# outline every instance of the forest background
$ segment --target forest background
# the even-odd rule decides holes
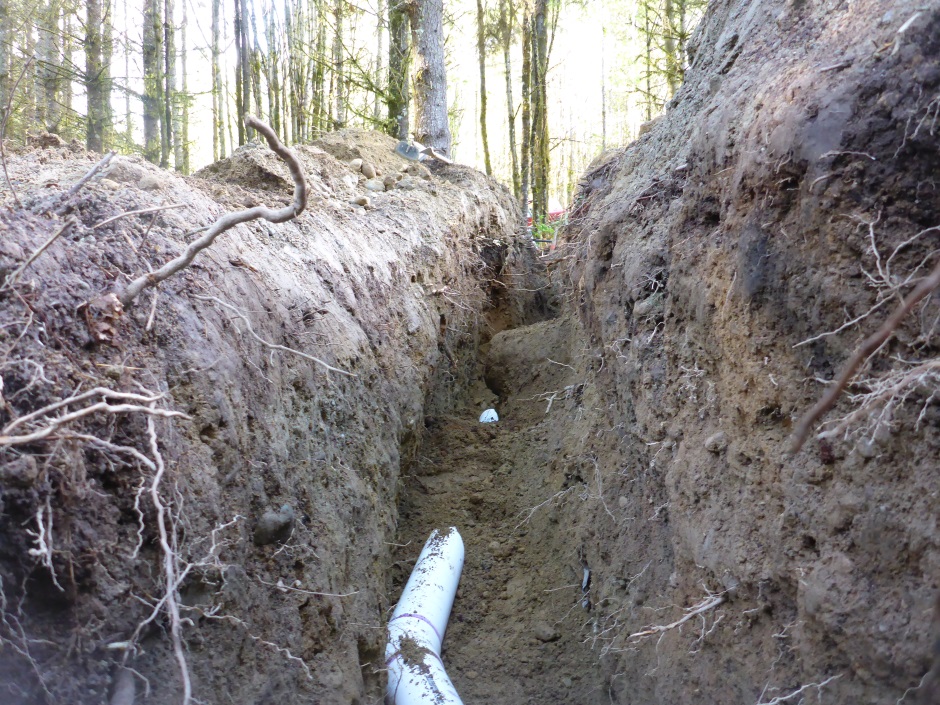
[[[253,137],[242,124],[246,113],[266,119],[288,144],[310,142],[325,132],[345,128],[379,129],[400,138],[414,137],[415,113],[421,110],[421,61],[414,55],[422,37],[421,18],[429,11],[443,11],[444,50],[452,158],[498,177],[539,221],[570,203],[580,173],[603,151],[636,138],[642,125],[663,111],[692,59],[688,41],[706,0],[448,0],[239,0],[0,0],[0,135],[10,149],[47,133],[83,143],[89,150],[132,153],[185,174],[225,156]]]

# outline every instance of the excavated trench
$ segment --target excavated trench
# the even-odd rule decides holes
[[[193,230],[236,208],[289,200],[290,175],[267,151],[250,145],[193,178],[178,179],[134,158],[120,158],[65,206],[56,199],[100,158],[68,144],[27,149],[7,161],[23,206],[0,209],[0,274],[14,272],[61,228],[60,206],[77,221],[0,294],[0,701],[17,703],[181,703],[181,652],[201,703],[364,705],[382,700],[386,618],[431,528],[458,526],[467,544],[466,564],[443,650],[448,671],[467,705],[527,703],[937,703],[940,570],[940,409],[936,397],[940,297],[929,295],[869,363],[824,423],[830,433],[789,456],[786,443],[795,425],[863,339],[938,261],[940,10],[912,1],[715,0],[690,43],[692,66],[667,111],[632,144],[601,156],[582,179],[556,253],[540,261],[508,191],[466,166],[414,169],[394,156],[394,140],[366,133],[340,133],[296,150],[310,178],[311,206],[299,219],[276,226],[259,221],[228,232],[190,268],[122,315],[88,306],[89,300],[182,251]],[[53,425],[62,400],[98,386],[123,395],[153,392],[151,403],[186,415],[147,424],[148,409],[91,411],[55,434],[14,443],[9,437]],[[401,185],[365,197],[362,158]],[[350,374],[330,373],[292,350],[317,356]],[[173,541],[162,547],[159,496]],[[480,425],[479,413],[493,405],[501,421]],[[167,586],[166,560],[185,577]],[[180,208],[135,216],[131,212],[172,204]],[[158,458],[167,470],[155,488]]]
[[[467,555],[442,654],[448,672],[465,702],[514,703],[540,702],[579,703],[611,702],[585,627],[591,606],[587,566],[564,526],[558,526],[551,508],[555,497],[571,492],[586,494],[588,490],[572,481],[554,488],[548,469],[561,450],[557,416],[546,414],[546,399],[563,394],[570,383],[567,364],[559,360],[555,369],[543,369],[538,391],[525,398],[514,392],[501,397],[486,385],[486,364],[478,359],[473,384],[461,391],[455,405],[441,414],[425,417],[420,448],[404,467],[396,550],[388,589],[395,600],[427,535],[435,528],[457,526],[464,539]],[[515,353],[522,364],[540,368],[539,357],[556,323],[546,321],[510,331],[490,344],[498,346],[506,336],[525,337],[532,350]],[[484,409],[496,407],[501,415],[498,423],[482,424],[478,418]],[[548,532],[540,526],[543,514],[556,523]]]

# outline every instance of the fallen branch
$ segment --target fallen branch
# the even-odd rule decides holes
[[[211,245],[219,235],[237,225],[259,218],[275,223],[285,222],[299,215],[306,208],[307,196],[307,186],[302,167],[294,154],[281,143],[276,134],[268,125],[251,116],[246,116],[245,124],[264,135],[271,149],[287,163],[295,184],[293,204],[276,210],[262,206],[223,215],[209,229],[204,235],[191,243],[183,254],[167,263],[159,269],[142,276],[129,283],[126,287],[115,292],[122,305],[126,308],[146,288],[155,286],[190,265],[197,254]]]
[[[863,341],[849,360],[833,386],[823,396],[799,421],[793,434],[789,451],[791,455],[799,451],[804,444],[813,427],[820,418],[832,408],[845,388],[854,376],[861,364],[887,341],[916,304],[940,286],[940,260],[929,275],[923,279],[892,315],[888,318],[876,332]]]
[[[67,234],[76,224],[75,218],[69,218],[58,231],[57,231],[49,238],[19,267],[7,278],[3,285],[4,288],[14,285],[24,270],[34,261],[60,237]]]
[[[60,205],[56,208],[55,213],[62,216],[67,210],[70,201],[79,191],[84,185],[109,164],[112,159],[116,154],[116,150],[111,150],[82,177],[77,183],[73,185],[65,195]]]
[[[334,367],[322,360],[316,357],[289,347],[269,342],[259,336],[253,329],[249,320],[245,314],[235,307],[213,296],[203,296],[194,294],[193,297],[199,300],[207,301],[211,301],[230,311],[244,321],[250,335],[263,345],[271,349],[292,353],[316,363],[322,366],[328,370],[352,377],[357,377],[358,375],[339,368]]]
[[[162,211],[184,207],[189,204],[172,204],[125,212],[112,217],[98,223],[91,228],[95,230],[113,222],[128,216],[141,214],[154,213]]]

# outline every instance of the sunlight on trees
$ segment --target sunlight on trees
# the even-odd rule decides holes
[[[286,143],[308,143],[326,131],[350,127],[382,130],[400,139],[415,138],[503,181],[538,222],[570,200],[579,174],[601,151],[633,140],[641,124],[659,113],[680,85],[689,60],[687,48],[690,33],[704,10],[705,0],[366,0],[86,0],[42,0],[38,4],[17,0],[0,0],[0,105],[5,111],[7,145],[22,144],[44,131],[99,152],[115,148],[184,173],[218,159],[254,137],[244,126],[244,115],[254,113],[266,120]]]

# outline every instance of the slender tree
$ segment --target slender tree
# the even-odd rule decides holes
[[[317,7],[316,24],[310,23],[310,34],[316,37],[316,53],[309,56],[309,62],[312,68],[308,71],[314,78],[313,94],[314,112],[312,124],[308,123],[308,128],[303,140],[311,139],[314,133],[318,134],[329,128],[330,105],[326,82],[327,76],[327,56],[326,52],[327,42],[326,0],[318,0]]]
[[[531,151],[532,138],[531,131],[531,101],[532,63],[531,59],[532,49],[532,18],[527,6],[522,25],[522,49],[523,59],[521,83],[522,120],[521,171],[520,203],[524,219],[530,215],[529,202]]]
[[[0,106],[5,106],[9,97],[10,83],[10,49],[11,45],[10,38],[10,10],[9,6],[10,0],[0,0]]]
[[[181,45],[180,58],[181,80],[181,91],[179,95],[180,127],[178,132],[181,149],[181,164],[177,162],[177,169],[186,174],[191,173],[190,162],[189,117],[189,110],[191,99],[189,92],[187,55],[187,27],[188,23],[187,0],[182,1],[182,18],[180,28],[180,39]]]
[[[38,104],[37,120],[43,129],[50,132],[57,132],[59,127],[60,113],[58,102],[60,77],[62,66],[57,45],[60,39],[58,24],[60,12],[58,0],[48,0],[41,9],[38,23],[37,70],[42,96]]]
[[[344,32],[345,16],[345,0],[334,0],[333,15],[334,25],[333,62],[331,78],[331,84],[333,88],[334,110],[332,124],[333,129],[338,130],[345,127],[346,123],[345,68]]]
[[[548,44],[547,9],[547,0],[535,0],[533,16],[532,45],[532,137],[531,141],[532,159],[533,222],[543,222],[547,220],[550,179],[550,161],[547,98]]]
[[[391,135],[400,139],[407,139],[410,132],[410,100],[409,85],[411,45],[409,0],[389,0],[389,62],[386,103],[388,114],[387,130]]]
[[[486,118],[487,112],[486,69],[485,63],[486,53],[486,30],[483,0],[477,0],[477,44],[480,78],[480,127],[484,158],[485,173],[492,176],[492,170],[487,132],[487,122]]]
[[[276,17],[273,5],[265,11],[265,34],[268,53],[262,56],[267,87],[269,124],[277,134],[282,135],[281,122],[279,66],[280,54],[278,43],[278,35],[276,23]]]
[[[249,113],[250,107],[251,82],[248,17],[246,0],[235,0],[234,33],[236,52],[236,121],[239,145],[245,144],[250,137],[247,129],[244,125],[244,118]]]
[[[173,0],[164,0],[162,75],[164,84],[163,93],[161,132],[161,150],[160,167],[169,168],[170,154],[173,147],[174,132],[173,107],[176,90],[175,35],[175,28],[173,22]]]
[[[416,140],[444,154],[449,154],[452,140],[448,119],[446,69],[444,50],[443,19],[443,0],[419,0],[412,7],[412,33],[417,52],[418,64],[415,76]]]
[[[92,151],[103,152],[110,140],[109,134],[113,120],[110,99],[111,84],[110,65],[112,48],[110,0],[88,0],[86,4],[86,39],[85,46],[86,62],[85,83],[87,98],[86,147]]]
[[[374,78],[376,86],[374,93],[373,110],[372,118],[375,125],[379,125],[382,121],[381,117],[384,68],[383,64],[384,54],[384,37],[387,24],[387,7],[386,0],[378,0],[376,38],[377,48],[375,58]]]
[[[263,56],[260,46],[258,28],[255,10],[255,4],[253,1],[250,6],[250,19],[251,27],[252,47],[250,63],[251,83],[254,104],[253,109],[256,116],[264,120],[265,114],[262,106],[263,100],[263,93],[261,89],[261,83]]]
[[[223,94],[220,63],[220,18],[221,0],[212,0],[211,7],[211,63],[210,68],[212,76],[212,85],[211,89],[212,101],[213,149],[213,160],[216,161],[225,155],[225,146],[224,131],[222,115]]]
[[[521,187],[516,140],[515,117],[515,111],[513,102],[511,50],[512,46],[513,10],[508,0],[499,0],[499,30],[504,62],[505,85],[508,122],[508,139],[512,174],[513,192],[516,198],[520,197]]]

